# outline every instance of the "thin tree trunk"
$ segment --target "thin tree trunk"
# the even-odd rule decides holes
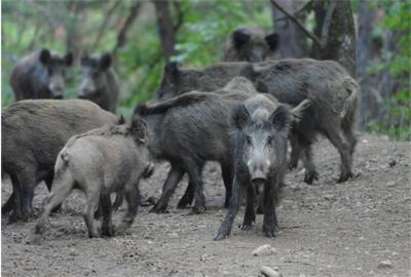
[[[356,53],[357,61],[357,80],[359,81],[361,89],[360,121],[360,127],[365,128],[372,114],[378,113],[379,107],[377,105],[377,100],[375,99],[375,90],[372,84],[371,79],[367,71],[369,63],[372,59],[370,51],[371,51],[371,46],[372,40],[371,35],[373,27],[373,22],[375,14],[369,7],[369,1],[363,0],[359,2],[358,25],[358,37]]]
[[[120,5],[121,4],[121,0],[117,0],[107,11],[104,16],[104,19],[97,33],[97,35],[94,43],[93,44],[92,49],[96,49],[99,44],[104,34],[108,24],[109,23],[114,12]]]
[[[286,58],[290,57],[299,58],[306,56],[307,51],[306,38],[299,27],[288,18],[284,18],[284,14],[277,8],[273,5],[271,5],[272,9],[272,15],[274,27],[275,32],[278,33],[279,37],[280,37],[278,49],[279,56],[282,58]],[[293,14],[298,10],[297,6],[298,2],[290,0],[276,0],[276,3],[291,14]],[[305,17],[304,13],[301,17]]]
[[[356,42],[354,22],[352,9],[350,1],[330,1],[327,6],[327,14],[324,20],[322,35],[321,37],[323,46],[321,50],[321,59],[331,59],[340,62],[350,73],[354,78],[356,75]]]
[[[119,48],[123,47],[125,44],[127,40],[127,33],[133,23],[136,19],[138,15],[139,9],[140,11],[141,2],[137,1],[135,1],[135,2],[130,8],[129,14],[119,32],[117,36],[117,39],[116,44],[112,51],[113,55],[114,56],[115,56]]]
[[[173,20],[171,14],[169,5],[169,1],[152,1],[155,7],[157,18],[158,30],[161,42],[162,49],[166,62],[170,61],[170,57],[175,53],[175,40],[176,42],[175,34],[175,30]]]

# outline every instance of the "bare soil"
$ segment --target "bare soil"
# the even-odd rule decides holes
[[[359,140],[353,169],[358,176],[343,184],[335,184],[339,171],[339,157],[335,149],[325,140],[317,143],[314,149],[316,162],[321,179],[312,186],[303,183],[303,171],[300,167],[287,175],[282,202],[278,209],[280,232],[274,240],[264,237],[261,230],[262,216],[258,214],[256,226],[250,231],[241,231],[237,226],[242,221],[243,209],[238,214],[231,238],[216,243],[212,240],[225,214],[223,206],[225,192],[218,167],[214,164],[208,165],[204,173],[208,210],[202,215],[191,215],[189,210],[179,210],[174,207],[186,186],[186,181],[181,183],[170,204],[168,214],[149,214],[150,207],[142,207],[127,234],[113,238],[89,239],[81,213],[84,206],[84,199],[82,193],[73,193],[65,203],[62,211],[50,218],[51,225],[40,245],[27,244],[27,239],[34,226],[35,218],[29,222],[8,225],[2,220],[1,257],[3,276],[258,276],[261,266],[277,267],[284,276],[411,276],[411,199],[410,186],[411,164],[411,142],[393,142],[384,137],[364,135]],[[144,196],[159,196],[168,167],[165,163],[158,166],[153,177],[141,184],[141,190]],[[266,256],[253,256],[251,251],[264,244],[269,244],[276,249],[276,253]],[[39,211],[48,192],[43,184],[36,189],[35,206]],[[2,204],[8,198],[12,187],[6,179],[2,187]],[[388,261],[388,265],[383,266],[382,261]]]

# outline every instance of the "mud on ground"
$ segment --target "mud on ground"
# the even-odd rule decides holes
[[[186,186],[186,181],[181,183],[170,204],[169,214],[149,214],[150,207],[142,207],[127,234],[109,239],[88,239],[81,212],[84,206],[83,194],[75,193],[64,203],[62,212],[51,217],[51,225],[41,245],[26,244],[27,237],[35,223],[34,219],[27,223],[8,225],[2,219],[2,276],[258,276],[260,266],[278,267],[283,276],[411,276],[411,195],[410,191],[411,157],[411,144],[406,142],[391,142],[387,138],[363,135],[360,139],[355,157],[354,167],[357,177],[343,184],[335,184],[338,176],[339,158],[337,152],[326,140],[316,143],[314,150],[316,163],[320,174],[320,180],[314,185],[310,186],[303,183],[303,171],[301,167],[288,174],[282,202],[278,210],[280,232],[275,239],[264,238],[261,230],[262,216],[258,214],[256,226],[250,231],[245,232],[236,227],[242,221],[243,209],[239,212],[231,237],[224,241],[216,242],[212,240],[225,214],[223,207],[224,191],[219,169],[213,164],[206,167],[205,176],[208,210],[203,215],[191,215],[189,210],[175,210],[176,203]],[[157,168],[154,176],[140,185],[144,196],[159,196],[162,183],[166,176],[168,166],[164,164]],[[266,256],[253,256],[251,251],[264,244],[269,244],[276,249],[276,253]],[[43,184],[36,189],[35,206],[39,210],[47,192]],[[6,200],[12,188],[7,180],[2,185],[2,204]]]

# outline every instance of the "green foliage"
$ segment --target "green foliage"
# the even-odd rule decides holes
[[[397,139],[411,140],[411,82],[410,78],[411,74],[411,1],[383,1],[382,3],[385,13],[385,17],[381,23],[381,27],[389,30],[400,38],[395,43],[396,51],[392,53],[384,53],[384,63],[378,65],[373,69],[376,71],[387,68],[392,77],[398,82],[398,90],[393,92],[391,97],[386,102],[387,116],[383,121],[378,123],[372,122],[370,128],[374,130],[385,133]]]
[[[2,106],[9,105],[13,100],[13,96],[8,79],[15,62],[30,51],[44,47],[63,53],[68,47],[66,39],[69,31],[76,32],[79,50],[86,50],[90,53],[100,53],[112,50],[115,46],[118,33],[133,4],[133,1],[120,1],[120,5],[112,15],[98,45],[94,47],[98,31],[102,23],[106,18],[109,9],[116,1],[84,1],[83,5],[79,12],[73,12],[71,5],[74,1],[34,1],[3,1],[3,24],[2,31],[3,35],[2,84]],[[214,63],[221,59],[224,43],[229,33],[239,26],[261,26],[268,29],[272,28],[271,13],[268,1],[196,0],[181,0],[180,4],[183,15],[183,23],[177,33],[176,54],[172,59],[190,66],[196,66],[200,67]],[[127,116],[131,115],[132,109],[137,103],[151,99],[160,84],[164,63],[157,27],[156,15],[152,3],[145,1],[141,6],[137,19],[128,32],[126,45],[117,52],[115,68],[121,81],[121,95],[119,112]],[[70,98],[76,97],[76,91],[81,78],[78,64],[70,70],[66,96]],[[175,19],[177,14],[174,5],[170,5]],[[58,32],[63,28],[63,36]]]

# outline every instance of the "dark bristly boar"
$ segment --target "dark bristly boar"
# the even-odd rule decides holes
[[[165,99],[193,90],[206,91],[213,91],[236,76],[242,76],[251,80],[259,91],[273,95],[281,102],[295,106],[305,99],[310,99],[313,103],[306,115],[292,130],[291,138],[292,148],[290,167],[296,167],[301,151],[304,166],[306,170],[304,181],[311,184],[318,176],[312,159],[311,146],[315,139],[316,134],[320,133],[329,139],[339,152],[341,159],[341,172],[338,181],[343,182],[353,176],[352,169],[352,159],[356,143],[356,138],[354,132],[356,111],[359,92],[358,84],[341,65],[333,61],[321,61],[309,59],[285,59],[281,60],[258,63],[237,62],[233,63],[220,63],[201,70],[187,69],[181,69],[175,64],[170,64],[166,66],[162,82],[158,92],[158,98]]]
[[[140,118],[135,117],[130,125],[126,124],[110,126],[106,126],[72,137],[58,155],[55,167],[54,180],[51,193],[44,208],[43,212],[35,228],[35,234],[42,234],[45,230],[49,215],[53,208],[59,205],[67,198],[74,188],[79,189],[85,193],[87,199],[84,217],[86,225],[88,229],[89,237],[111,236],[115,233],[120,234],[126,230],[133,222],[138,209],[139,191],[139,181],[151,164],[147,147],[148,139],[145,121]],[[128,208],[119,226],[114,228],[112,224],[112,211],[110,193],[124,194],[128,205]],[[95,225],[94,214],[98,207],[100,198],[103,215],[103,220],[101,230]]]
[[[32,214],[32,201],[34,189],[38,183],[44,180],[50,189],[52,183],[54,166],[58,154],[70,137],[101,126],[118,122],[118,118],[111,113],[104,111],[92,102],[84,100],[23,100],[15,103],[6,108],[2,113],[2,171],[10,175],[13,187],[13,194],[2,208],[2,214],[6,215],[13,209],[13,213],[9,216],[11,221],[25,219]]]
[[[247,201],[243,224],[239,227],[243,230],[248,230],[255,221],[255,196],[256,192],[262,193],[263,209],[264,214],[263,231],[267,237],[274,237],[277,226],[277,220],[275,206],[278,202],[281,185],[287,169],[287,141],[290,123],[295,117],[289,109],[268,95],[261,94],[249,99],[234,109],[232,115],[233,124],[236,129],[232,134],[234,159],[233,170],[234,174],[231,200],[229,209],[215,239],[220,240],[230,235],[232,226],[240,205],[240,195],[246,195]]]
[[[105,110],[115,113],[119,95],[119,84],[115,73],[112,67],[112,59],[111,54],[107,53],[100,56],[89,57],[88,55],[81,58],[82,80],[79,88],[78,97],[82,99],[87,99],[97,104]]]
[[[15,102],[24,99],[61,99],[64,97],[65,83],[65,74],[66,68],[72,65],[73,61],[73,56],[70,52],[63,56],[53,53],[52,53],[47,49],[42,49],[31,54],[25,57],[18,62],[12,71],[10,80],[11,86],[14,92]]]
[[[226,43],[225,48],[223,60],[226,61],[238,61],[259,62],[263,61],[267,59],[274,58],[274,54],[277,48],[279,38],[277,34],[275,33],[268,34],[260,28],[245,27],[247,28],[239,28],[235,30],[231,33],[229,38]]]
[[[197,213],[205,210],[205,199],[203,192],[202,170],[206,161],[216,161],[221,165],[223,178],[226,189],[226,200],[225,204],[227,207],[230,197],[232,174],[232,157],[229,136],[230,128],[230,107],[243,101],[251,95],[256,94],[255,90],[248,80],[241,78],[236,78],[219,92],[213,94],[197,92],[193,92],[155,104],[146,106],[142,105],[138,106],[135,112],[142,116],[148,123],[150,136],[152,138],[149,148],[154,158],[171,162],[171,168],[166,181],[163,186],[162,195],[152,211],[157,212],[165,212],[168,202],[177,185],[186,172],[189,177],[189,187],[193,188],[195,201],[193,211]],[[191,203],[190,197],[182,199],[179,203],[179,209]]]

